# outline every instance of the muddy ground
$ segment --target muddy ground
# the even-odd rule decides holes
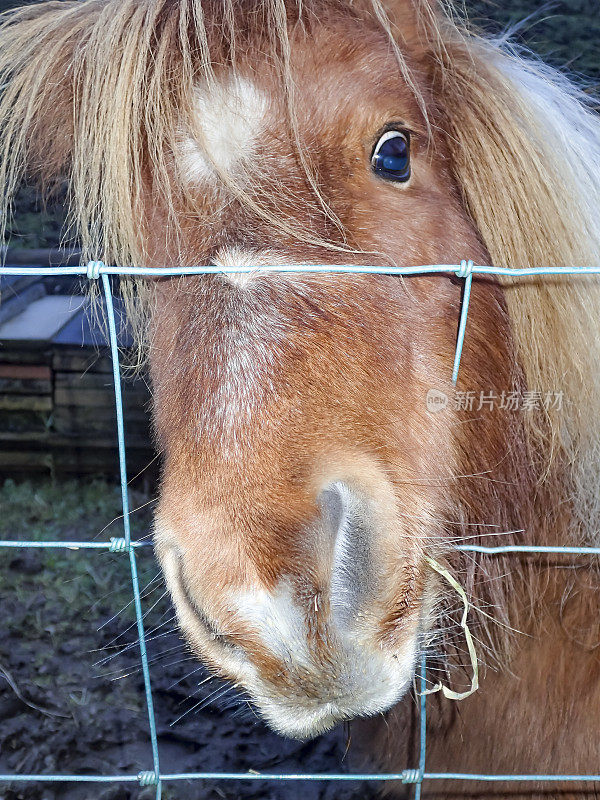
[[[28,773],[129,774],[152,767],[147,717],[132,606],[128,557],[103,551],[19,549],[0,550],[0,774]],[[347,732],[342,728],[308,743],[289,741],[272,733],[245,703],[219,682],[209,677],[186,650],[174,625],[173,612],[150,547],[139,551],[139,562],[162,770],[170,772],[200,771],[351,772],[357,762],[346,756]],[[118,488],[99,481],[6,483],[0,489],[0,539],[16,539],[92,541],[122,535]],[[373,798],[373,784],[346,783],[194,781],[165,784],[163,798],[297,800]],[[0,800],[118,800],[154,798],[154,790],[132,784],[0,783]],[[133,514],[135,538],[148,536],[152,502]],[[146,503],[149,498],[133,493],[133,509]]]

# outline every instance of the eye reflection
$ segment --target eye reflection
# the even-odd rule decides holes
[[[379,139],[373,151],[371,158],[371,166],[373,171],[377,176],[389,181],[403,183],[407,182],[411,177],[410,154],[410,138],[408,133],[398,130],[388,130]]]

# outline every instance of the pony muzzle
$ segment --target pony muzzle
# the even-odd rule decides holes
[[[328,483],[317,496],[317,516],[307,524],[304,540],[306,573],[282,575],[274,586],[267,586],[258,579],[231,581],[231,564],[226,571],[228,578],[220,587],[218,568],[200,564],[197,553],[183,551],[168,526],[157,519],[157,549],[176,608],[178,619],[192,647],[216,672],[244,688],[270,726],[286,736],[305,739],[325,731],[341,721],[382,712],[398,701],[411,684],[418,650],[420,613],[409,613],[402,619],[401,634],[397,629],[395,612],[390,612],[381,596],[394,596],[396,587],[384,585],[389,578],[380,555],[383,524],[369,495],[339,480]]]

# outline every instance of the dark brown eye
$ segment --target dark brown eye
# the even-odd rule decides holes
[[[395,182],[407,182],[411,177],[410,154],[410,138],[408,133],[397,130],[389,130],[380,137],[373,151],[371,158],[371,166],[374,173],[383,179]]]

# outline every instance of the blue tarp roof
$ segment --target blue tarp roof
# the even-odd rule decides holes
[[[43,343],[97,348],[108,345],[104,322],[106,315],[104,299],[100,298],[92,305],[82,292],[80,279],[68,280],[51,278],[22,278],[18,276],[1,276],[0,281],[0,294],[2,305],[2,323],[0,327],[0,340],[5,343],[18,341],[32,343]],[[133,345],[133,338],[125,315],[123,302],[120,297],[114,296],[114,304],[119,346],[126,347]],[[44,319],[44,315],[59,313],[66,320],[63,324],[60,319]],[[55,297],[58,302],[45,302],[45,298]],[[2,330],[7,334],[3,339]],[[42,316],[36,319],[38,313]],[[58,300],[62,297],[64,302]]]

